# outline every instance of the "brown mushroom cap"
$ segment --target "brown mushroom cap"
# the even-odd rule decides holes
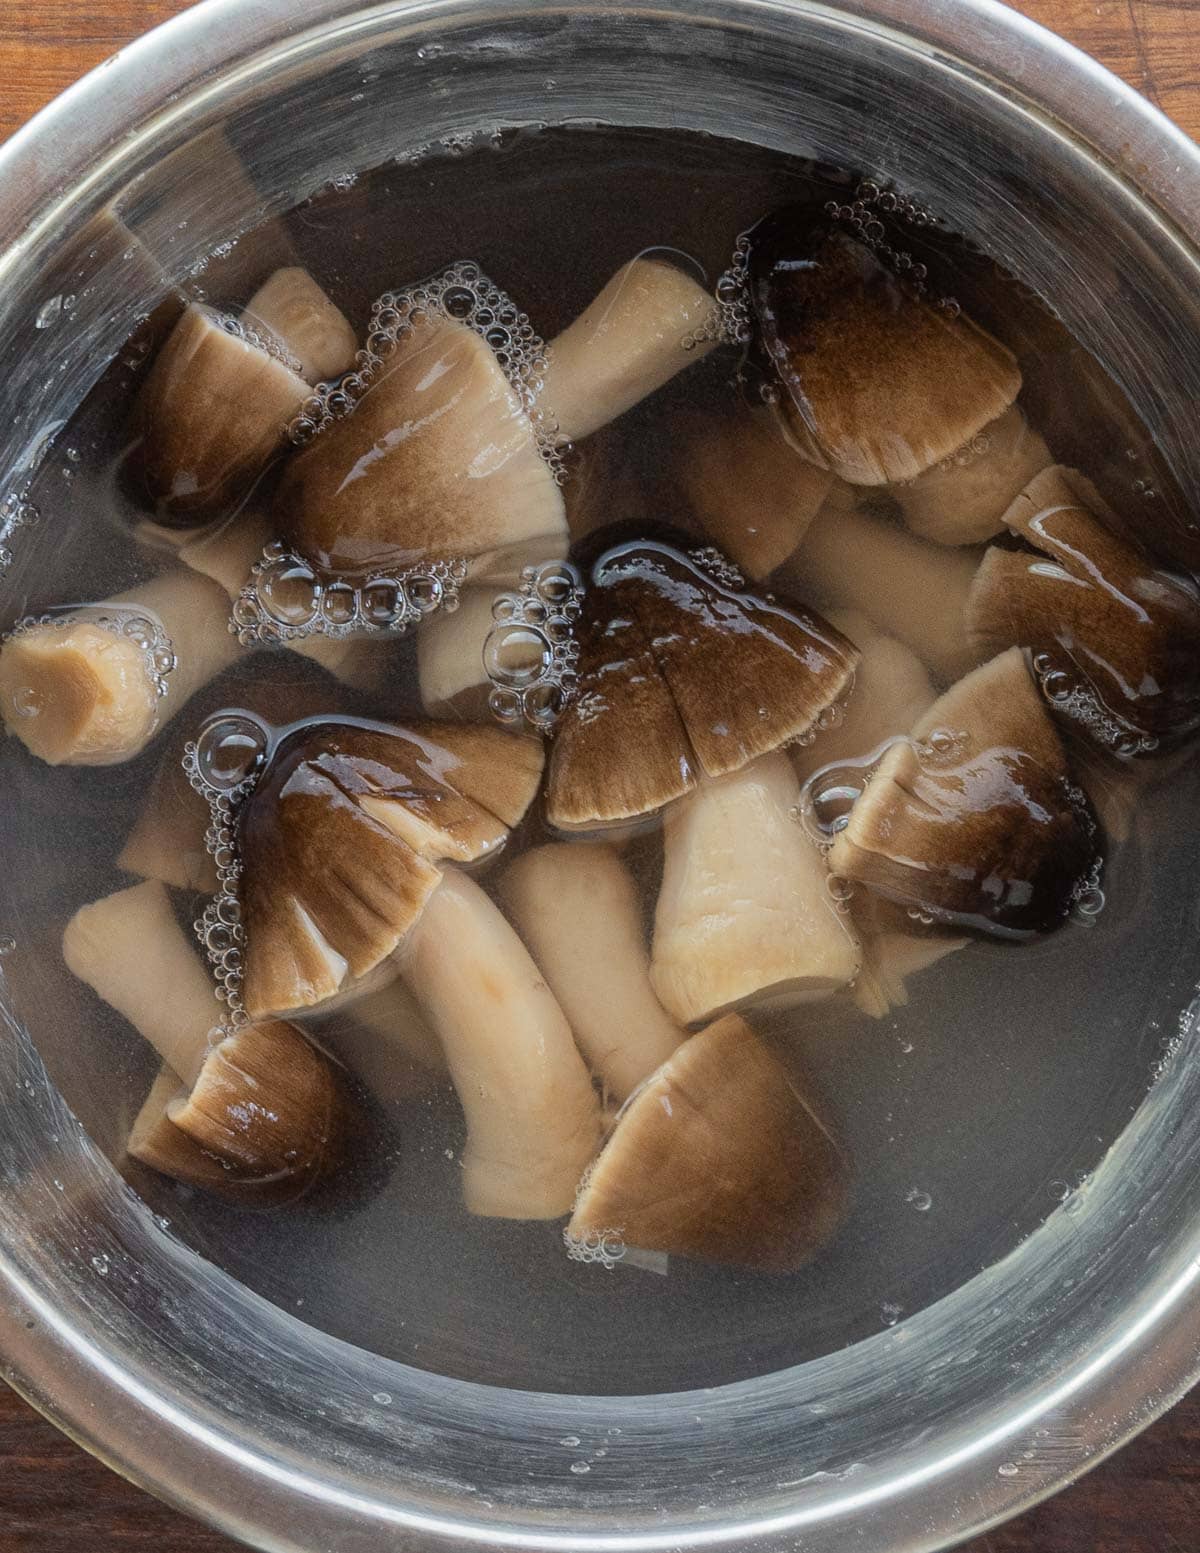
[[[547,541],[561,549],[566,530],[562,496],[548,465],[540,453],[528,415],[486,342],[468,326],[441,318],[417,326],[402,341],[352,415],[334,423],[289,463],[274,508],[282,534],[315,566],[339,573],[356,574],[529,547],[528,560],[543,559]]]
[[[935,703],[913,730],[912,742],[895,744],[884,757],[833,846],[829,863],[834,872],[903,905],[963,928],[1016,939],[1055,928],[1065,917],[1076,889],[1096,858],[1095,830],[1080,794],[1069,783],[1065,752],[1017,649],[1011,649],[968,675]]]
[[[553,747],[547,795],[547,817],[560,830],[590,829],[656,812],[694,787],[699,775],[725,775],[808,732],[849,687],[857,658],[855,647],[818,615],[750,594],[666,542],[636,539],[605,551],[593,565],[579,629],[579,690],[560,718]]]
[[[441,877],[440,860],[472,861],[498,850],[536,795],[543,763],[541,743],[482,727],[422,723],[407,728],[330,721],[306,725],[282,739],[259,783],[242,808],[239,826],[243,873],[241,893],[247,940],[244,1000],[252,1018],[319,1003],[336,993],[347,976],[362,977],[393,951],[416,920]]]
[[[146,485],[163,521],[189,522],[235,505],[285,442],[288,425],[312,390],[293,367],[230,329],[230,322],[212,309],[195,303],[186,310],[158,356],[140,393],[134,416],[143,437],[139,460]]]
[[[757,226],[751,238],[751,294],[763,348],[783,388],[783,406],[799,448],[805,456],[856,484],[873,485],[912,479],[958,450],[1013,403],[1021,387],[1021,374],[1010,351],[967,319],[936,309],[907,289],[867,245],[811,207],[793,206],[776,213]]]
[[[346,1102],[332,1065],[291,1024],[271,1022],[236,1030],[211,1050],[190,1095],[184,1087],[167,1094],[168,1081],[155,1087],[132,1132],[126,1152],[162,1174],[238,1201],[276,1204],[295,1200],[338,1166],[347,1122]]]
[[[1005,512],[1005,525],[1035,548],[1031,550],[988,549],[968,596],[967,624],[981,650],[996,651],[1015,642],[1047,660],[1038,667],[1051,705],[1096,742],[1119,754],[1146,754],[1184,738],[1200,726],[1200,596],[1193,582],[1157,567],[1105,525],[1115,521],[1096,490],[1076,472],[1055,466],[1040,473]]]
[[[830,1237],[841,1215],[845,1196],[840,1156],[830,1137],[795,1090],[785,1070],[741,1019],[730,1015],[687,1041],[644,1085],[621,1112],[614,1133],[583,1184],[567,1234],[574,1241],[608,1237],[633,1247],[774,1271],[793,1271]]]

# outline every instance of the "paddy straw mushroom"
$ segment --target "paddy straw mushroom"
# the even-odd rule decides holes
[[[621,1113],[612,1136],[583,1182],[567,1232],[568,1246],[595,1244],[631,1247],[776,1272],[794,1271],[831,1237],[842,1215],[846,1196],[843,1164],[836,1145],[768,1048],[741,1019],[731,1014],[690,1039],[640,1088]]]
[[[1050,706],[1075,730],[1116,755],[1148,755],[1176,744],[1200,727],[1200,593],[1193,579],[1162,569],[1114,531],[1118,521],[1094,487],[1079,472],[1055,466],[1037,475],[1006,511],[1003,522],[1028,548],[990,547],[985,555],[969,593],[965,620],[981,653],[1015,644],[1029,648]]]
[[[241,1199],[284,1201],[297,1197],[336,1165],[346,1119],[344,1098],[332,1067],[290,1024],[272,1022],[244,1028],[213,1041],[220,1013],[211,982],[175,920],[167,892],[158,882],[146,882],[82,907],[66,926],[62,947],[68,968],[129,1022],[157,1051],[166,1065],[133,1127],[127,1152],[174,1179]]]
[[[440,1039],[467,1121],[467,1140],[461,1158],[464,1200],[469,1211],[482,1216],[522,1219],[552,1219],[570,1211],[579,1179],[600,1143],[601,1119],[599,1100],[563,1012],[537,966],[500,911],[470,878],[450,867],[432,891],[400,954],[403,976]]]
[[[1022,652],[1014,647],[978,668],[944,694],[914,726],[911,739],[894,744],[887,752],[833,843],[829,862],[834,872],[905,908],[952,927],[1016,940],[1051,930],[1062,922],[1098,856],[1095,826],[1078,791],[1071,786],[1064,748],[1026,669]]]
[[[552,749],[545,809],[550,824],[562,832],[591,831],[657,813],[695,788],[701,779],[735,772],[758,757],[809,733],[849,688],[857,656],[854,646],[816,614],[751,594],[718,558],[690,556],[666,539],[632,539],[607,548],[592,565],[579,628],[578,691],[560,717]]]
[[[29,622],[10,635],[0,649],[0,713],[8,730],[18,736],[31,752],[50,764],[109,765],[133,758],[199,687],[231,664],[244,651],[227,631],[228,597],[210,580],[174,567],[148,582],[99,604],[62,610],[43,620]]]
[[[549,844],[525,853],[508,868],[501,882],[501,900],[565,1014],[581,1052],[612,1102],[622,1103],[681,1043],[685,1034],[659,1003],[650,981],[640,903],[633,878],[617,853],[608,846]]]
[[[142,441],[138,453],[143,481],[162,521],[186,525],[236,507],[286,442],[288,428],[320,377],[346,371],[355,361],[356,340],[348,322],[305,271],[292,266],[276,272],[254,296],[241,320],[201,304],[190,304],[159,353],[139,395],[133,416]]]
[[[307,724],[282,737],[240,814],[241,902],[247,937],[244,1002],[252,1019],[321,1004],[336,995],[349,980],[367,975],[395,950],[426,908],[449,859],[466,865],[497,854],[537,794],[544,759],[540,742],[473,725],[416,723],[406,727],[335,720]]]
[[[760,347],[780,385],[780,408],[799,450],[812,462],[854,484],[873,486],[913,480],[963,447],[1011,407],[1022,385],[1016,359],[1005,347],[955,309],[935,307],[884,263],[876,249],[820,210],[796,204],[769,215],[750,234],[750,293]]]

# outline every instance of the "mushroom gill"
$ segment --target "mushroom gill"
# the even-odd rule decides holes
[[[351,721],[321,721],[284,734],[239,816],[239,842],[243,871],[240,892],[247,939],[244,996],[253,1019],[321,1003],[338,992],[347,977],[362,978],[394,950],[418,918],[442,876],[441,861],[472,862],[499,851],[537,793],[543,762],[541,743],[482,726],[418,723],[404,728]]]
[[[567,1232],[568,1244],[602,1240],[636,1248],[776,1272],[794,1271],[831,1237],[841,1217],[846,1197],[842,1160],[836,1146],[775,1057],[740,1018],[729,1015],[687,1041],[630,1099],[599,1159],[585,1177]]]
[[[815,613],[748,593],[718,557],[688,555],[665,541],[637,539],[605,550],[592,566],[579,629],[578,691],[560,717],[552,750],[546,804],[549,823],[564,831],[594,829],[657,812],[695,787],[701,776],[722,776],[811,731],[850,686],[857,655],[853,645]]]
[[[839,875],[939,923],[1013,939],[1051,930],[1061,923],[1097,856],[1095,827],[1081,793],[1071,785],[1064,748],[1028,674],[1021,650],[1013,648],[977,669],[944,694],[914,727],[911,738],[890,747],[831,847],[830,867]]]
[[[1075,471],[1054,466],[1034,478],[1005,513],[1004,523],[1031,548],[987,550],[969,594],[966,619],[979,650],[995,652],[1013,643],[1030,648],[1051,709],[1100,746],[1118,755],[1145,755],[1179,742],[1200,727],[1200,595],[1193,580],[1158,567],[1112,530],[1117,521],[1093,486]]]
[[[467,1120],[467,1140],[462,1156],[463,1193],[468,1211],[483,1216],[523,1219],[552,1219],[570,1211],[579,1178],[600,1142],[600,1103],[565,1017],[537,966],[497,907],[474,882],[455,869],[448,869],[428,900],[400,955],[403,976],[439,1037]]]
[[[80,908],[64,931],[63,954],[69,969],[130,1023],[156,1049],[166,1066],[134,1126],[128,1147],[133,1156],[176,1179],[235,1198],[276,1202],[294,1199],[337,1165],[339,1141],[346,1123],[345,1099],[331,1065],[290,1025],[272,1022],[224,1035],[217,1031],[221,1010],[203,966],[175,920],[167,891],[159,882],[145,882]]]
[[[640,905],[633,877],[616,852],[607,846],[550,844],[526,853],[506,869],[500,895],[520,934],[565,1013],[582,1054],[612,1100],[621,1102],[679,1047],[685,1034],[661,1006],[651,985]]]
[[[781,386],[781,408],[799,450],[814,463],[857,485],[877,485],[914,479],[958,450],[1007,410],[1019,392],[1022,379],[1014,357],[1006,348],[965,317],[931,305],[889,268],[870,245],[814,207],[789,206],[764,219],[750,235],[750,291],[761,348]]]

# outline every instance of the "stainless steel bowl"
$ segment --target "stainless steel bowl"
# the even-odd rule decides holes
[[[1168,1406],[1200,1373],[1199,1063],[1192,1011],[1183,1012],[1178,1050],[1089,1184],[1012,1253],[898,1327],[795,1369],[702,1392],[607,1398],[532,1394],[438,1378],[324,1336],[259,1298],[166,1234],[76,1124],[15,1017],[0,1024],[0,1347],[4,1376],[64,1429],[134,1481],[263,1549],[508,1546],[617,1552],[656,1548],[925,1550],[944,1547],[1017,1511],[1078,1475]],[[1046,296],[1134,402],[1192,509],[1200,509],[1200,265],[1200,152],[1142,99],[1088,59],[991,0],[691,0],[580,6],[516,0],[306,0],[207,0],[71,90],[0,152],[0,341],[0,466],[18,480],[133,327],[146,281],[122,234],[135,228],[168,283],[222,242],[351,168],[367,168],[441,136],[536,120],[692,127],[888,174],[967,232],[981,231],[1018,276]],[[212,148],[234,130],[249,178],[231,181]],[[70,329],[35,329],[46,300],[72,294]],[[602,1439],[608,1454],[583,1478],[569,1464]]]

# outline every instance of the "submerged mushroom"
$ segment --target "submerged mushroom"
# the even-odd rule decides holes
[[[243,651],[227,630],[228,598],[211,580],[176,568],[126,593],[96,605],[65,609],[21,624],[0,647],[0,713],[6,726],[36,755],[50,764],[108,765],[131,759],[199,687],[231,664]]]
[[[1062,922],[1098,855],[1095,827],[1081,793],[1071,785],[1063,746],[1028,674],[1021,651],[1014,647],[971,673],[938,700],[913,729],[911,739],[891,746],[834,842],[829,863],[835,873],[939,923],[1014,939],[1052,930]]]
[[[1015,404],[963,446],[911,481],[894,486],[892,492],[911,531],[924,538],[943,545],[966,545],[984,542],[1003,530],[1005,512],[1027,482],[1053,462],[1043,437],[1030,427],[1023,411]]]
[[[617,854],[610,847],[551,844],[526,853],[507,870],[502,881],[502,898],[518,931],[564,1011],[583,1056],[611,1099],[620,1103],[676,1050],[685,1034],[659,1003],[649,978],[641,910],[633,878]]]
[[[842,1215],[846,1196],[842,1161],[838,1149],[777,1060],[741,1019],[730,1015],[687,1041],[629,1101],[599,1159],[585,1178],[567,1232],[568,1244],[607,1243],[777,1272],[794,1271],[831,1237]]]
[[[1110,529],[1116,520],[1093,487],[1077,472],[1054,466],[1035,477],[1007,511],[1004,523],[1032,549],[989,548],[980,566],[967,603],[967,624],[980,651],[995,651],[1014,643],[1032,649],[1041,683],[1053,710],[1098,744],[1119,755],[1145,755],[1178,742],[1200,727],[1200,595],[1194,581],[1156,566]]]
[[[252,1019],[314,1005],[333,997],[349,978],[363,977],[394,951],[421,914],[441,878],[445,859],[469,863],[497,853],[536,795],[543,766],[541,742],[471,725],[418,723],[404,728],[351,721],[308,722],[280,739],[265,770],[240,812],[241,902],[247,938],[244,1000]]]
[[[291,1025],[275,1022],[244,1028],[213,1041],[220,1014],[213,986],[175,919],[166,889],[157,882],[144,882],[78,910],[64,931],[63,952],[68,968],[120,1014],[154,1047],[167,1065],[136,1122],[127,1149],[132,1156],[175,1179],[238,1198],[284,1201],[298,1196],[336,1165],[346,1118],[344,1098],[331,1065]]]
[[[854,610],[868,615],[881,629],[911,649],[943,684],[955,679],[979,663],[980,655],[968,636],[964,611],[979,559],[978,551],[946,548],[923,541],[887,519],[861,509],[846,499],[851,487],[836,487],[783,570],[782,580],[821,607]]]
[[[661,250],[644,254],[621,266],[581,315],[548,346],[544,387],[538,399],[554,422],[560,442],[573,442],[590,435],[654,392],[687,366],[706,355],[720,340],[713,323],[717,312],[711,295]]]
[[[404,977],[439,1037],[467,1120],[467,1141],[462,1154],[463,1195],[468,1211],[483,1216],[523,1219],[551,1219],[570,1211],[578,1180],[600,1141],[600,1104],[563,1012],[532,959],[501,913],[476,884],[457,870],[448,869],[428,900],[399,957]]]
[[[292,268],[276,272],[249,305],[272,317],[275,327],[255,327],[249,311],[243,321],[198,303],[188,307],[156,359],[135,406],[135,422],[142,439],[138,455],[142,476],[161,520],[184,525],[236,506],[287,441],[287,428],[318,382],[317,365],[344,372],[354,363],[355,339],[347,321],[305,272]]]
[[[815,613],[748,593],[719,557],[689,556],[665,541],[636,539],[606,549],[592,567],[579,630],[578,691],[560,717],[552,752],[546,804],[549,823],[564,831],[591,830],[655,813],[694,788],[701,777],[731,773],[763,754],[808,734],[849,688],[857,655],[852,644]]]
[[[761,346],[781,386],[781,410],[803,456],[854,484],[877,485],[914,479],[965,445],[1010,407],[1020,390],[1021,376],[1014,357],[1004,346],[959,313],[931,305],[884,264],[875,249],[813,207],[790,206],[766,218],[751,234],[750,290]]]
[[[969,944],[969,938],[932,924],[917,923],[906,908],[860,889],[852,892],[849,899],[850,916],[862,946],[863,964],[850,992],[857,1008],[871,1018],[880,1019],[909,1002],[908,980]]]
[[[834,901],[823,855],[798,821],[799,783],[786,753],[777,752],[721,778],[705,780],[665,816],[664,874],[656,908],[650,974],[655,991],[667,1011],[686,1026],[704,1023],[725,1012],[747,1008],[786,1008],[827,997],[853,982],[863,958],[856,937]]]

